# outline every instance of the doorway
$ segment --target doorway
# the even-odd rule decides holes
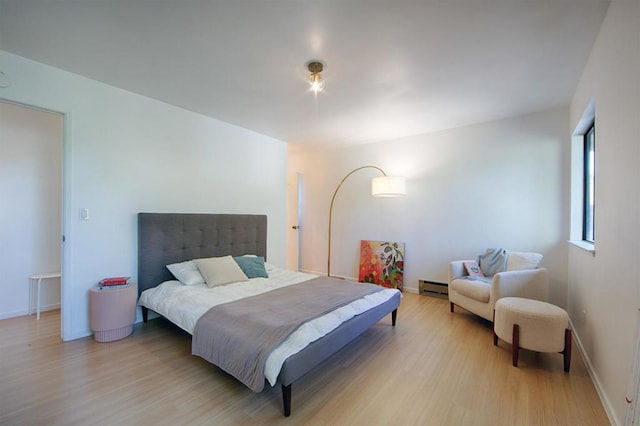
[[[0,319],[26,315],[31,305],[35,308],[36,299],[35,285],[32,300],[29,300],[30,275],[61,272],[62,264],[62,210],[64,115],[0,100],[0,189],[1,211],[0,244],[11,249],[3,250],[0,265],[4,273],[0,283]],[[56,278],[42,283],[40,304],[42,312],[61,308],[61,279]]]

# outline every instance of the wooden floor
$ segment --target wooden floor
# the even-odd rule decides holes
[[[268,425],[272,424],[315,425],[609,425],[608,420],[578,351],[574,350],[570,374],[564,373],[561,354],[539,354],[522,350],[518,369],[511,365],[510,345],[503,342],[494,348],[490,323],[460,309],[452,314],[445,299],[405,293],[399,312],[397,328],[390,327],[390,318],[386,318],[323,365],[293,385],[292,416],[282,417],[280,386],[256,394],[206,361],[190,354],[190,336],[161,319],[136,325],[133,335],[117,342],[97,343],[91,338],[64,343],[60,339],[60,312],[44,312],[40,321],[28,316],[0,321],[0,425]]]

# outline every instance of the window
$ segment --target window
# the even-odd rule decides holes
[[[583,154],[584,152],[583,175],[584,182],[583,189],[583,226],[582,239],[593,244],[595,240],[594,235],[595,201],[595,125],[592,124],[585,133],[583,139],[584,147]]]
[[[569,243],[578,248],[589,252],[595,257],[595,176],[596,170],[595,141],[596,137],[595,130],[596,115],[595,110],[595,99],[592,98],[577,123],[571,135],[571,142],[570,215]]]

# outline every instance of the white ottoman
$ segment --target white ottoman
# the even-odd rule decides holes
[[[500,298],[496,303],[494,313],[494,345],[498,345],[498,338],[512,344],[512,351],[513,365],[517,368],[519,348],[540,352],[556,352],[564,354],[564,371],[569,373],[571,353],[571,332],[568,327],[568,315],[565,310],[548,303],[530,299],[512,297]]]

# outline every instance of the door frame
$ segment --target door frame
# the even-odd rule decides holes
[[[62,117],[62,170],[61,229],[61,235],[60,248],[61,262],[60,269],[61,273],[60,284],[60,299],[61,319],[60,334],[63,341],[72,340],[71,331],[71,312],[72,300],[71,293],[67,288],[67,277],[71,270],[71,245],[67,240],[70,227],[70,218],[71,204],[70,200],[71,188],[71,113],[67,111],[61,111],[54,108],[31,104],[10,99],[4,97],[0,97],[0,101],[21,107],[58,115]]]
[[[301,210],[302,206],[301,201],[302,173],[292,172],[287,174],[286,211],[286,265],[287,269],[298,271],[300,263],[300,236]]]

